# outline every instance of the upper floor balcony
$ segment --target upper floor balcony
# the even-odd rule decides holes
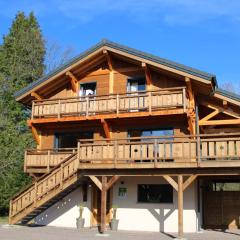
[[[148,168],[187,168],[210,167],[240,167],[240,133],[235,134],[189,136],[191,135],[181,136],[147,137],[139,138],[115,139],[108,139],[96,141],[92,139],[88,140],[80,140],[76,149],[31,150],[27,150],[25,157],[25,171],[34,173],[43,173],[60,164],[64,159],[72,154],[77,153],[79,169],[125,169]]]
[[[67,118],[71,118],[76,120],[93,119],[97,119],[103,117],[103,114],[109,118],[129,116],[160,115],[172,114],[176,113],[180,114],[185,112],[188,106],[188,100],[186,96],[186,89],[182,86],[177,88],[167,88],[162,90],[152,91],[129,92],[125,94],[113,94],[98,96],[100,95],[91,95],[71,98],[57,99],[35,100],[32,104],[32,120],[47,121],[62,120]]]

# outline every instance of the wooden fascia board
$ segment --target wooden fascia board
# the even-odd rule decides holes
[[[114,52],[114,53],[122,55],[129,58],[135,59],[136,61],[143,62],[150,65],[155,66],[155,67],[163,69],[167,71],[175,73],[182,76],[192,78],[190,79],[196,80],[209,85],[212,85],[211,81],[205,79],[182,71],[180,70],[175,69],[153,61],[147,60],[147,59],[136,56],[129,53],[124,52],[119,50],[114,49],[110,47],[105,47],[106,50]]]
[[[20,101],[30,94],[31,92],[35,91],[40,88],[51,82],[57,78],[61,76],[66,74],[66,72],[70,71],[74,68],[78,66],[80,64],[84,62],[90,58],[91,58],[98,54],[103,52],[104,47],[102,47],[87,56],[85,58],[81,59],[75,63],[68,67],[64,69],[55,75],[51,77],[47,80],[36,86],[32,89],[17,98],[16,97],[16,101]]]
[[[228,97],[222,95],[218,93],[214,93],[214,95],[213,96],[217,98],[222,100],[226,100],[226,101],[238,106],[240,106],[240,101],[235,100]]]

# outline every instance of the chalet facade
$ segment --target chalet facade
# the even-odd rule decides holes
[[[85,227],[100,226],[100,232],[104,232],[112,218],[114,204],[117,209],[118,229],[135,230],[178,232],[179,237],[183,237],[183,232],[195,232],[203,228],[238,228],[240,212],[239,190],[240,159],[240,96],[218,89],[216,76],[108,41],[103,40],[68,63],[16,93],[16,100],[32,108],[32,114],[28,122],[37,144],[37,149],[26,150],[25,155],[24,171],[33,177],[32,185],[12,198],[10,205],[10,223],[27,223],[33,219],[38,224],[58,226],[76,227],[76,220],[79,216],[79,204],[84,204],[83,218],[85,219]]]

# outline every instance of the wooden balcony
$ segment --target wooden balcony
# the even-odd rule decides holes
[[[164,114],[179,113],[184,113],[188,105],[188,101],[186,97],[185,88],[180,87],[178,88],[168,88],[163,90],[153,91],[133,92],[125,94],[113,94],[101,96],[93,95],[85,97],[67,98],[64,99],[40,100],[33,101],[32,108],[32,121],[37,120],[44,122],[47,118],[49,122],[54,119],[58,120],[74,117],[74,119],[96,119],[100,116],[105,115],[109,118],[125,116],[130,114],[130,116],[140,116],[152,114],[153,115]],[[169,113],[165,111],[169,109]]]
[[[26,150],[25,153],[24,171],[30,173],[30,172],[39,173],[44,173],[48,172],[53,168],[58,165],[68,157],[72,154],[76,152],[76,149],[71,149],[67,148],[69,149],[59,149],[39,150]]]
[[[76,151],[80,169],[124,169],[147,168],[183,168],[214,167],[240,167],[240,134],[233,134],[229,135],[210,135],[188,136],[178,137],[180,136],[169,136],[153,138],[146,137],[144,138],[133,138],[108,140],[110,139],[96,141],[92,140],[83,140],[79,142],[77,149],[73,149],[68,153],[69,155]],[[25,164],[25,168],[27,172],[43,172],[48,170],[55,165],[61,162],[62,150],[42,151],[36,150],[26,151]]]

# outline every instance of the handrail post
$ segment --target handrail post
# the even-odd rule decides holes
[[[60,188],[62,191],[63,187],[63,162],[60,166]]]
[[[47,159],[47,171],[49,174],[50,170],[50,150],[48,150],[47,156],[48,154]]]
[[[77,148],[77,155],[78,163],[80,163],[80,141],[78,141]]]
[[[27,168],[27,150],[25,150],[24,157],[24,172],[26,172]]]
[[[116,140],[114,140],[114,167],[115,169],[117,164],[117,160],[118,146],[118,141]]]
[[[13,202],[11,198],[10,202],[9,211],[9,218],[11,218],[12,214],[12,206],[13,206],[12,202]]]
[[[154,142],[154,166],[156,169],[157,165],[157,152],[158,154],[157,147],[157,140],[155,137]]]
[[[61,100],[59,98],[58,103],[58,119],[60,119],[61,115]]]
[[[118,116],[119,113],[119,94],[117,94],[116,97],[116,112]]]
[[[37,200],[38,196],[37,187],[37,182],[35,182],[34,187],[35,191],[34,200],[34,208],[36,208]]]
[[[35,118],[34,117],[34,113],[35,103],[36,102],[32,101],[32,106],[31,119]]]
[[[90,115],[89,114],[89,98],[90,97],[86,96],[86,116]]]
[[[183,88],[183,107],[185,113],[186,111],[186,90],[187,89]]]
[[[200,142],[201,144],[201,139],[199,135],[198,134],[196,140],[197,138],[197,157],[198,167],[200,165],[201,157],[201,149],[200,144],[201,146]]]
[[[148,100],[149,106],[149,112],[151,115],[152,109],[152,93],[150,90],[148,93],[149,102]]]

